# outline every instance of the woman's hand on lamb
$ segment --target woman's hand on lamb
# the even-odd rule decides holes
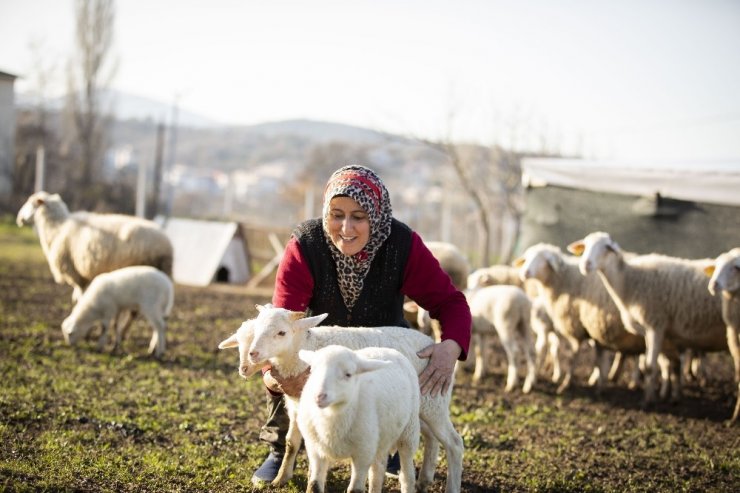
[[[276,393],[283,393],[292,396],[300,396],[302,390],[307,380],[310,373],[310,368],[298,375],[290,377],[283,377],[275,368],[270,368],[263,372],[263,381],[268,389]]]
[[[428,394],[432,396],[445,393],[452,383],[455,364],[462,351],[458,343],[449,339],[436,344],[431,345],[416,353],[421,358],[429,358],[429,362],[426,367],[419,376],[420,387],[422,395]]]

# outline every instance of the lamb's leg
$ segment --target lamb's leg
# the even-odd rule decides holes
[[[500,338],[507,357],[507,382],[505,388],[505,392],[511,392],[516,386],[518,382],[518,373],[517,362],[519,350],[517,342],[512,338]]]
[[[552,382],[557,383],[561,379],[562,375],[562,370],[560,362],[560,340],[558,336],[553,331],[548,334],[548,339],[549,353],[553,368]]]
[[[358,457],[353,457],[351,463],[351,475],[349,484],[347,489],[347,493],[365,493],[365,484],[368,478],[368,472],[370,469],[370,482],[369,493],[381,493],[388,456],[388,452],[384,452],[371,460]]]
[[[525,336],[525,340],[523,346],[527,369],[527,373],[523,387],[523,393],[528,393],[531,391],[532,387],[536,381],[537,375],[536,356],[531,339]]]
[[[290,420],[288,430],[286,436],[286,448],[281,466],[276,477],[272,482],[273,485],[278,486],[285,485],[292,477],[295,465],[296,458],[299,450],[302,438],[297,425],[297,410],[291,409],[296,406],[286,406]]]
[[[653,328],[646,329],[645,335],[646,351],[646,371],[644,395],[644,400],[643,405],[649,405],[655,401],[655,390],[658,367],[657,363],[658,355],[662,347],[663,333]]]
[[[421,417],[424,422],[428,425],[430,430],[445,449],[448,468],[445,493],[459,493],[461,489],[462,467],[464,444],[462,439],[454,428],[449,416],[449,392],[446,398],[438,397],[438,399],[446,401],[446,405],[440,403],[432,406],[428,405],[423,409],[424,413]],[[420,484],[425,479],[420,476]]]
[[[729,350],[733,359],[735,374],[735,381],[737,384],[737,395],[735,408],[730,423],[735,423],[740,413],[740,344],[739,335],[740,331],[733,325],[731,324],[727,326],[727,341]]]
[[[415,470],[413,461],[415,452],[418,448],[419,442],[419,436],[418,429],[414,429],[412,433],[405,434],[409,439],[403,439],[397,444],[400,462],[400,467],[399,482],[402,493],[414,493],[415,479]]]
[[[306,450],[309,466],[309,472],[307,484],[307,493],[323,493],[325,488],[325,483],[329,465],[328,461],[324,459],[311,447],[310,443],[306,443]]]
[[[478,384],[483,376],[484,372],[484,347],[485,339],[483,335],[479,333],[474,334],[475,346],[474,350],[475,358],[475,368],[474,373],[472,377],[472,381],[474,384]]]
[[[608,381],[615,382],[618,378],[621,372],[623,366],[624,360],[624,354],[620,351],[616,351],[610,368],[608,374]]]
[[[108,342],[108,333],[110,325],[110,322],[107,317],[104,316],[101,322],[102,329],[101,330],[101,334],[98,340],[97,345],[97,349],[99,352],[103,352]],[[112,321],[115,323],[115,320]]]
[[[423,458],[416,487],[418,492],[423,493],[432,484],[438,458],[439,450],[439,442],[426,422],[422,419],[420,422],[420,429],[424,444]],[[422,397],[422,399],[429,399],[429,397]]]
[[[562,382],[556,391],[557,394],[561,394],[569,387],[572,376],[574,363],[580,347],[580,342],[575,338],[566,336],[567,342],[569,343],[571,352],[563,358],[565,365],[565,374]]]
[[[122,341],[124,339],[137,315],[136,310],[122,310],[117,314],[115,323],[116,331],[116,339],[114,349],[119,348]]]

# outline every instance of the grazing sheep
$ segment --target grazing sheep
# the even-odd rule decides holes
[[[18,226],[34,224],[55,282],[73,287],[73,301],[77,301],[92,280],[99,274],[134,265],[152,265],[171,277],[173,262],[173,247],[167,236],[155,222],[127,215],[90,213],[82,211],[71,213],[58,194],[52,195],[42,191],[30,196],[19,211],[16,220]]]
[[[65,339],[69,344],[73,345],[86,335],[95,323],[102,322],[103,332],[97,346],[102,350],[107,342],[109,324],[119,312],[126,310],[136,310],[143,315],[153,328],[153,333],[149,347],[149,354],[154,353],[158,359],[162,356],[166,348],[166,318],[171,311],[174,300],[174,291],[172,281],[162,272],[150,266],[131,266],[98,275],[91,283],[69,315],[62,323],[62,328]],[[119,347],[123,330],[119,325],[116,329],[115,348]]]
[[[528,394],[536,380],[535,352],[530,325],[531,301],[520,287],[506,285],[484,287],[476,290],[469,295],[469,304],[473,320],[472,332],[476,340],[475,351],[475,369],[472,382],[478,383],[484,373],[484,338],[496,332],[506,353],[508,363],[507,382],[505,388],[506,393],[512,391],[518,382],[518,360],[522,352],[526,361],[527,374],[522,391]]]
[[[595,232],[568,246],[570,251],[581,256],[579,267],[584,276],[596,272],[619,310],[625,329],[645,338],[646,374],[644,389],[645,405],[655,400],[655,384],[658,356],[667,344],[671,344],[680,351],[691,349],[706,351],[727,350],[726,329],[722,316],[720,298],[707,292],[707,281],[702,269],[709,261],[694,261],[654,254],[625,258],[623,251],[607,233]]]
[[[369,470],[369,491],[380,493],[383,485],[388,455],[398,450],[401,465],[399,479],[402,493],[413,493],[415,484],[414,455],[419,445],[419,416],[420,394],[417,372],[407,358],[394,349],[373,347],[353,351],[343,346],[331,345],[315,351],[300,350],[299,357],[310,366],[311,372],[304,386],[296,411],[298,427],[304,439],[309,465],[308,491],[322,493],[325,488],[326,475],[332,460],[351,458],[351,479],[347,491],[363,491]]]
[[[576,258],[562,253],[559,247],[547,244],[537,244],[527,249],[522,257],[516,260],[515,265],[519,266],[522,279],[532,279],[538,282],[540,295],[545,302],[549,314],[557,331],[568,341],[574,354],[578,351],[581,342],[592,339],[596,342],[597,362],[590,380],[590,384],[596,384],[597,392],[603,388],[609,365],[607,349],[619,351],[629,354],[638,354],[644,351],[644,339],[625,330],[620,318],[620,313],[597,276],[581,276]],[[572,375],[572,357],[568,363],[563,381],[557,392],[562,392],[569,386]],[[664,395],[668,392],[668,382],[666,378],[662,391]],[[677,382],[673,391],[679,386]]]
[[[309,366],[298,357],[299,350],[316,350],[328,345],[337,344],[353,349],[368,347],[388,347],[398,350],[411,362],[418,374],[427,366],[429,360],[418,358],[417,352],[433,344],[433,340],[420,332],[401,327],[378,327],[374,328],[356,327],[316,326],[325,318],[326,314],[306,318],[305,314],[274,307],[257,305],[259,312],[258,317],[242,325],[237,332],[219,344],[219,349],[238,347],[240,358],[239,373],[245,378],[257,370],[260,364],[267,362],[284,378],[296,377],[308,372]],[[460,492],[462,476],[463,441],[450,420],[449,411],[452,389],[451,385],[446,393],[433,396],[427,394],[422,396],[420,405],[421,431],[424,441],[424,456],[417,483],[417,491],[424,491],[432,483],[437,461],[439,442],[445,448],[448,466],[446,493]],[[291,420],[286,440],[286,451],[282,466],[273,485],[283,485],[291,478],[301,438],[296,422],[296,415],[288,412]],[[297,402],[298,396],[286,394],[286,401],[293,400]]]
[[[718,292],[722,293],[722,316],[726,326],[727,344],[733,359],[735,374],[735,381],[738,387],[736,403],[731,422],[735,422],[740,414],[740,342],[739,338],[740,330],[740,248],[736,248],[722,254],[710,265],[705,268],[705,273],[711,277],[707,288],[712,295]]]

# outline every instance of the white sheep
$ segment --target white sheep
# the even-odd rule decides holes
[[[735,248],[718,256],[713,263],[705,267],[705,272],[710,278],[708,289],[712,295],[721,291],[722,297],[722,314],[726,327],[727,344],[733,359],[735,374],[735,381],[738,387],[736,403],[731,422],[735,422],[740,414],[740,342],[739,338],[740,330],[740,248]]]
[[[413,493],[415,484],[414,455],[419,445],[419,417],[420,393],[417,373],[407,358],[394,349],[373,347],[353,351],[343,346],[331,345],[315,351],[300,350],[299,357],[311,367],[310,375],[303,388],[296,413],[298,426],[304,440],[309,466],[307,491],[322,493],[325,488],[326,475],[332,460],[351,458],[351,477],[347,491],[363,491],[369,470],[369,492],[378,493],[382,491],[388,455],[397,449],[401,465],[399,479],[402,493]]]
[[[398,350],[411,362],[418,374],[426,367],[428,360],[419,358],[416,353],[434,343],[432,339],[418,331],[400,327],[378,327],[374,328],[356,327],[317,326],[327,314],[307,317],[301,312],[292,312],[284,309],[258,305],[258,317],[242,324],[237,332],[219,344],[219,349],[238,347],[240,358],[239,374],[245,378],[256,371],[263,362],[269,362],[284,378],[297,377],[310,369],[298,356],[300,350],[316,350],[328,345],[337,344],[353,349],[368,347],[388,347]],[[421,431],[424,441],[424,455],[416,486],[419,491],[423,491],[432,483],[438,457],[439,442],[443,445],[447,458],[448,470],[446,488],[447,493],[459,492],[461,487],[463,450],[463,442],[450,420],[449,411],[452,389],[452,385],[446,392],[433,397],[428,394],[422,396],[420,405]],[[283,485],[291,478],[301,438],[296,423],[296,416],[289,412],[290,424],[287,436],[285,458],[273,485]],[[298,396],[286,395],[286,400],[297,400]]]
[[[564,255],[558,246],[541,243],[528,248],[515,263],[519,268],[522,279],[534,279],[539,285],[539,292],[556,329],[569,344],[575,355],[582,342],[592,339],[596,342],[597,362],[589,382],[596,385],[597,391],[603,389],[605,378],[609,372],[608,354],[605,349],[620,351],[629,354],[640,354],[645,348],[644,339],[627,331],[622,324],[619,311],[597,276],[584,276],[579,272],[578,259],[569,255]],[[572,358],[569,358],[565,376],[557,392],[563,392],[568,386],[572,377]],[[668,392],[669,368],[666,361],[661,360],[666,378],[662,391],[664,395]],[[679,387],[677,381],[673,391]],[[673,358],[677,358],[677,354],[671,354]]]
[[[473,322],[472,330],[475,341],[475,370],[473,376],[473,383],[479,382],[484,372],[484,339],[495,332],[498,336],[507,356],[508,366],[506,392],[512,391],[518,382],[518,359],[523,355],[526,362],[526,376],[522,390],[528,394],[536,380],[535,349],[530,324],[532,306],[529,298],[521,288],[509,285],[485,286],[471,292],[468,299]]]
[[[581,255],[579,267],[584,276],[596,272],[619,310],[620,316],[626,330],[643,337],[645,342],[646,374],[644,389],[645,405],[654,401],[658,356],[668,344],[672,344],[680,351],[691,348],[703,351],[727,350],[726,329],[722,316],[720,299],[708,292],[706,279],[703,269],[709,261],[694,261],[656,254],[642,255],[627,259],[618,244],[606,232],[595,232],[571,244],[568,249],[576,255]]]
[[[154,353],[158,359],[164,354],[166,347],[166,317],[170,314],[174,300],[173,282],[165,274],[151,266],[131,266],[96,276],[73,309],[71,313],[62,323],[62,329],[65,339],[69,344],[74,345],[87,334],[94,324],[101,322],[104,330],[97,345],[101,351],[107,342],[109,325],[119,312],[125,310],[135,310],[142,314],[154,329],[149,348],[149,354]],[[123,327],[116,327],[115,348],[119,347],[122,337]]]
[[[77,301],[92,280],[99,274],[134,265],[152,265],[171,277],[173,262],[173,246],[164,231],[154,222],[128,215],[91,213],[82,211],[71,213],[58,194],[51,194],[41,191],[30,196],[18,212],[16,220],[18,226],[34,224],[43,250],[55,282],[73,287],[73,301]]]

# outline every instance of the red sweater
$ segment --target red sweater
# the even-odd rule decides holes
[[[471,313],[465,297],[452,283],[447,273],[442,270],[437,260],[423,242],[418,234],[412,232],[412,242],[407,263],[404,272],[404,280],[401,289],[402,293],[430,312],[431,317],[438,320],[442,328],[442,340],[452,339],[462,347],[461,360],[466,359],[471,337]],[[291,236],[278,269],[272,303],[276,306],[295,311],[305,311],[311,299],[314,285],[308,264],[304,258],[297,240]]]

